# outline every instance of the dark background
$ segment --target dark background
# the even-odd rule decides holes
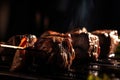
[[[118,30],[119,34],[120,22],[120,0],[2,0],[4,1],[0,1],[0,24],[1,22],[0,29],[0,40],[5,41],[3,40],[7,40],[10,37],[17,34],[26,34],[30,33],[31,34],[35,34],[36,36],[40,36],[44,31],[49,30],[54,30],[60,32],[66,32],[76,27],[81,27],[79,28],[86,27],[88,31],[92,31],[98,29],[114,29]]]

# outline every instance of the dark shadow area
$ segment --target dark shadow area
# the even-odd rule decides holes
[[[120,4],[119,6],[120,1],[118,0],[95,0],[72,0],[41,0],[37,1],[37,0],[32,1],[26,0],[18,0],[20,1],[12,0],[8,0],[4,1],[1,1],[1,16],[2,16],[0,24],[1,22],[2,24],[0,25],[1,29],[1,35],[0,40],[5,40],[9,37],[16,34],[20,34],[29,33],[34,34],[38,36],[42,33],[47,30],[54,30],[60,32],[65,32],[76,27],[85,27],[90,31],[98,29],[115,29],[119,30],[120,12],[119,7],[120,9]]]

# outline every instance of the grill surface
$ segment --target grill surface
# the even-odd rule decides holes
[[[49,69],[34,70],[34,67],[33,70],[22,72],[9,72],[9,67],[1,65],[0,68],[0,78],[5,79],[5,80],[8,79],[12,79],[27,80],[57,80],[55,79],[64,80],[78,80],[76,79],[80,80],[79,79],[83,80],[87,80],[90,75],[90,74],[95,75],[99,77],[104,75],[105,74],[110,78],[115,78],[120,79],[120,64],[119,59],[111,59],[107,60],[100,60],[96,62],[86,63],[83,64],[83,63],[77,66],[76,67],[78,68],[68,71],[57,71]]]

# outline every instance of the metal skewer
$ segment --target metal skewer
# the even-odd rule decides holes
[[[41,50],[33,48],[27,47],[22,47],[10,45],[4,44],[0,44],[0,47],[5,48],[9,48],[19,50],[25,50],[37,52],[40,52]],[[42,52],[44,52],[43,50]]]
[[[26,49],[24,47],[14,46],[12,45],[0,44],[0,47],[6,48],[19,49]]]

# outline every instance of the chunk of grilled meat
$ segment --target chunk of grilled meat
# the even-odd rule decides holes
[[[74,47],[76,58],[75,56],[74,63],[75,64],[80,64],[78,63],[83,62],[84,59],[86,62],[90,60],[97,60],[100,52],[99,40],[98,36],[95,35],[89,32],[87,32],[87,30],[83,28],[84,29],[76,28],[78,29],[74,29],[66,33],[67,35],[68,33],[71,34],[73,49]]]
[[[115,56],[115,52],[117,47],[119,44],[118,34],[117,30],[96,30],[92,32],[94,34],[98,36],[99,37],[100,45],[101,49],[99,50],[101,51],[100,54],[99,58],[103,58],[114,57]]]
[[[72,64],[72,62],[75,57],[75,53],[73,48],[71,42],[72,41],[70,36],[68,35],[67,35],[53,31],[48,31],[42,34],[40,38],[38,38],[38,40],[35,45],[35,49],[40,50],[40,52],[39,52],[37,57],[39,58],[36,60],[40,66],[48,66],[53,68],[53,69],[57,68],[55,69],[70,69],[70,68]]]

